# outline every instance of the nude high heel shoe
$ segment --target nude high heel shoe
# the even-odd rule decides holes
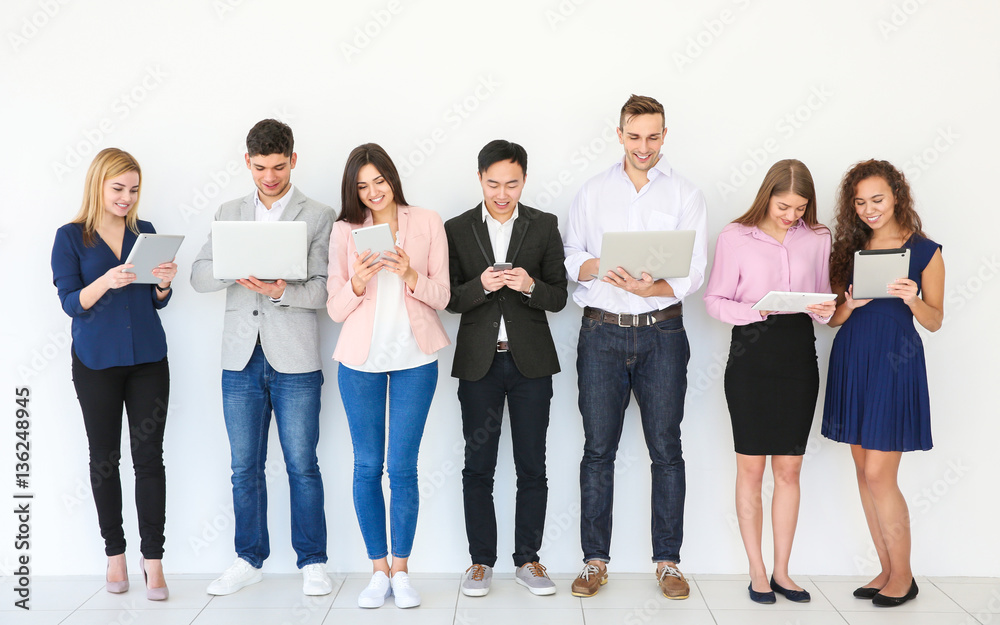
[[[147,600],[156,601],[163,601],[167,599],[169,595],[169,592],[167,586],[152,588],[148,588],[148,577],[144,566],[145,562],[144,558],[140,555],[140,566],[142,570],[146,587]]]
[[[106,571],[106,591],[110,593],[117,594],[126,593],[129,589],[129,583],[126,572],[126,577],[124,581],[111,581],[107,580],[107,572],[110,568],[110,562]]]

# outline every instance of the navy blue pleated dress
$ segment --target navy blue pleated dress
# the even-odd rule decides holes
[[[884,451],[928,450],[932,448],[929,397],[923,346],[910,309],[899,297],[874,300],[852,312],[835,337],[830,356],[822,429],[823,436],[839,442],[859,445],[865,449]],[[921,289],[921,274],[940,245],[914,233],[904,246],[911,249],[909,276]]]

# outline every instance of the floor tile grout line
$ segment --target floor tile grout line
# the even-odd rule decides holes
[[[962,610],[967,614],[972,617],[974,621],[978,622],[979,620],[977,617],[966,609],[954,598],[929,577],[926,577],[928,583],[929,583],[950,600],[954,603]]]
[[[696,579],[692,579],[691,582],[695,584],[695,587],[698,589],[698,593],[706,607],[712,620],[714,625],[718,625],[718,620],[715,615],[708,603],[707,599],[705,597],[704,591],[700,587],[700,585]]]

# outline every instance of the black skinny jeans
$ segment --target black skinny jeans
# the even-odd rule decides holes
[[[140,550],[145,559],[161,559],[163,555],[165,515],[165,474],[162,456],[164,430],[169,396],[169,371],[167,358],[157,362],[95,370],[87,367],[79,359],[74,350],[72,366],[73,380],[81,407],[89,443],[90,459],[90,478],[106,553],[109,557],[124,553],[126,547],[122,515],[122,493],[119,470],[123,404],[127,412],[130,444],[135,474],[135,496],[141,542]]]

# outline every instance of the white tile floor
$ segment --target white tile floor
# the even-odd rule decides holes
[[[211,597],[204,592],[209,578],[182,575],[168,577],[171,595],[167,602],[147,602],[139,578],[131,578],[132,589],[124,595],[108,595],[100,578],[33,578],[31,608],[28,613],[13,606],[11,580],[0,581],[0,625],[339,625],[343,624],[468,625],[523,625],[530,621],[547,625],[650,625],[657,622],[687,625],[1000,625],[1000,578],[918,578],[919,597],[899,608],[880,609],[852,597],[852,590],[865,580],[860,578],[821,576],[796,578],[813,595],[812,603],[794,604],[781,599],[770,607],[753,603],[747,598],[747,581],[739,576],[692,575],[690,599],[671,602],[658,593],[654,581],[646,575],[611,572],[610,582],[593,598],[581,599],[569,594],[571,575],[554,576],[559,588],[555,596],[534,598],[508,575],[497,574],[488,597],[468,598],[459,593],[459,575],[413,574],[413,584],[423,595],[423,605],[400,615],[390,599],[382,609],[363,610],[356,607],[356,595],[367,583],[368,575],[354,574],[334,579],[334,593],[325,597],[304,597],[299,575],[266,575],[263,582],[226,597]]]

